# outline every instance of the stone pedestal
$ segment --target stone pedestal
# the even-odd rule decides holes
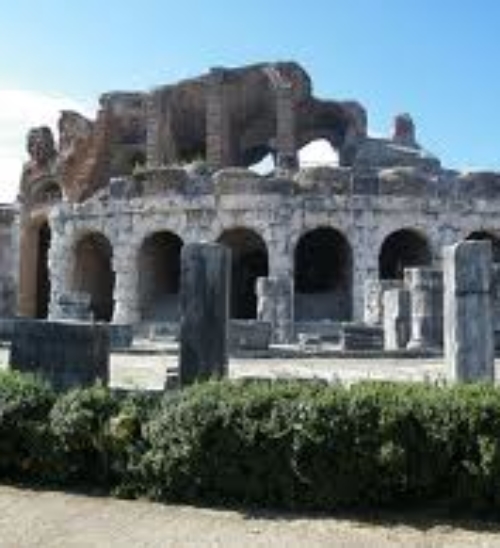
[[[422,268],[410,268],[405,270],[404,276],[406,285],[411,295],[411,337],[408,345],[408,349],[438,349],[442,347],[443,341],[443,275],[441,270],[428,267]]]
[[[372,326],[360,323],[350,322],[342,323],[340,335],[340,349],[346,351],[378,351],[383,349],[383,335],[382,328],[378,326]]]
[[[394,289],[403,289],[403,282],[400,280],[386,280],[370,279],[365,281],[364,288],[364,303],[363,318],[365,323],[371,325],[382,325],[384,316],[384,302],[383,298],[385,292]]]
[[[484,241],[467,241],[445,248],[444,253],[444,271],[445,293],[444,319],[445,325],[445,357],[449,378],[456,381],[494,381],[493,321],[491,295],[491,262],[492,258],[491,243]]]
[[[180,305],[181,316],[180,327],[180,363],[179,374],[181,386],[190,384],[197,380],[206,379],[215,376],[223,376],[227,373],[228,353],[228,327],[231,254],[227,248],[218,244],[194,244],[186,244],[181,251],[181,282]]]
[[[257,308],[257,319],[270,323],[272,327],[272,341],[276,343],[291,343],[294,338],[294,308],[293,281],[290,276],[282,276],[278,277],[262,277],[257,279],[256,288],[257,299],[258,303]]]
[[[14,321],[12,331],[12,340],[9,361],[11,368],[22,372],[29,373],[39,376],[48,381],[56,390],[65,390],[77,387],[90,386],[99,380],[106,384],[109,377],[109,333],[107,324],[76,322],[58,322],[22,319]]]
[[[406,348],[408,342],[410,337],[411,315],[410,295],[409,291],[402,289],[393,289],[385,292],[383,300],[384,312],[384,346],[385,350],[398,350]]]

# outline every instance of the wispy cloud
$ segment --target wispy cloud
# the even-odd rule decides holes
[[[39,125],[49,125],[54,131],[60,111],[64,109],[72,109],[85,113],[89,111],[88,107],[66,97],[19,89],[0,89],[0,202],[10,202],[14,200],[18,192],[19,180],[23,163],[28,158],[25,149],[25,140],[27,132],[31,127]]]

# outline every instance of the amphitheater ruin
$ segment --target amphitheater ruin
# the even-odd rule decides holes
[[[2,277],[1,315],[56,319],[65,317],[68,299],[85,309],[93,320],[137,326],[175,326],[178,319],[179,263],[182,245],[194,242],[221,242],[232,250],[231,317],[249,323],[270,322],[273,342],[290,343],[301,333],[324,333],[345,322],[379,324],[380,287],[398,287],[409,267],[440,267],[442,247],[467,239],[490,239],[496,259],[500,258],[500,174],[488,172],[463,173],[443,167],[438,159],[418,144],[413,120],[407,113],[395,116],[392,135],[378,139],[367,134],[367,113],[359,102],[315,98],[308,73],[296,63],[286,62],[229,69],[215,68],[202,76],[142,92],[115,92],[102,95],[95,121],[69,110],[61,113],[57,141],[48,127],[33,128],[26,139],[29,159],[23,170],[18,203],[1,208],[0,225]],[[326,140],[338,156],[338,165],[299,166],[298,150],[317,139]],[[274,165],[268,174],[258,174],[251,167],[270,155]]]

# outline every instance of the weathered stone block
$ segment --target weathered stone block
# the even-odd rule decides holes
[[[343,323],[340,334],[340,348],[343,350],[383,350],[383,329],[378,326],[372,326],[359,323],[350,322],[348,323]]]
[[[272,329],[272,340],[277,343],[290,343],[294,337],[294,308],[293,281],[291,277],[287,276],[279,277],[266,277],[258,278],[256,284],[257,304],[257,315],[258,319],[269,323]]]
[[[444,310],[445,340],[445,359],[449,376],[452,380],[469,382],[476,381],[494,381],[494,350],[493,321],[491,301],[491,263],[492,255],[490,242],[482,241],[467,241],[445,248],[444,255],[445,305]]]
[[[270,322],[255,320],[236,320],[234,319],[230,321],[229,336],[230,346],[231,350],[255,350],[260,351],[268,349],[271,341],[272,330]]]
[[[181,259],[181,289],[180,302],[181,306],[180,337],[180,382],[182,386],[192,383],[196,380],[225,375],[227,370],[228,322],[228,310],[231,266],[231,252],[225,247],[218,244],[187,244],[182,248]]]
[[[58,390],[65,390],[70,388],[93,385],[98,379],[107,385],[109,375],[109,333],[107,324],[74,322],[65,322],[30,320],[16,320],[13,327],[12,342],[10,352],[9,362],[12,369],[37,375],[48,381]]]

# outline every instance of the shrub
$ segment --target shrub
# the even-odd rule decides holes
[[[68,392],[56,398],[49,388],[32,378],[13,374],[0,374],[0,474],[5,478],[56,481],[65,485],[83,484],[131,497],[145,496],[158,500],[251,504],[286,508],[330,510],[341,508],[422,505],[441,505],[480,512],[500,510],[500,391],[493,386],[479,385],[449,387],[420,384],[362,383],[349,387],[298,382],[207,382],[176,393],[118,395],[101,386]]]
[[[4,478],[18,478],[39,477],[43,475],[51,458],[52,441],[48,427],[47,416],[55,400],[55,395],[47,385],[34,377],[13,372],[0,372],[0,476]]]

